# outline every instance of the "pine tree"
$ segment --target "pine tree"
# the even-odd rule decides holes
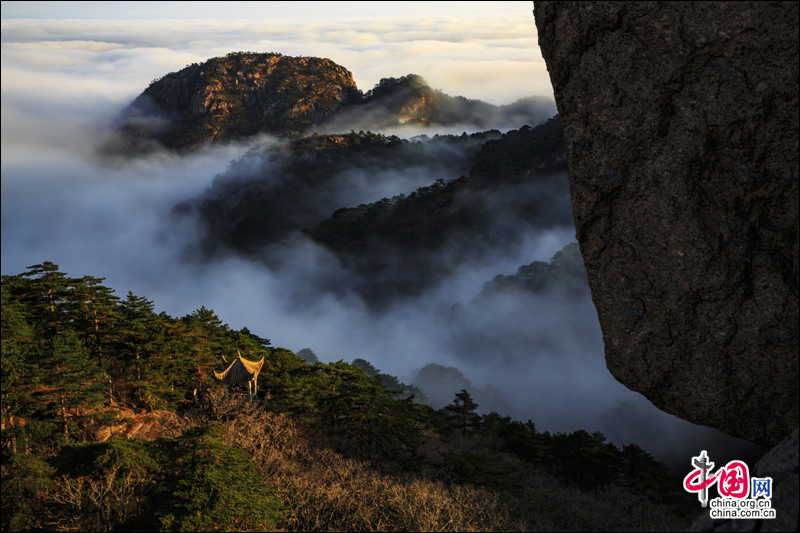
[[[192,386],[211,384],[211,360],[221,361],[221,358],[208,352],[209,340],[204,327],[193,324],[188,325],[182,320],[165,320],[163,324],[163,333],[156,346],[156,350],[148,353],[142,364],[141,382],[139,384],[139,400],[149,409],[162,408],[171,402],[183,398],[185,394]]]
[[[15,287],[16,296],[26,305],[44,349],[61,331],[68,308],[65,304],[68,290],[71,280],[63,273],[58,271],[58,265],[50,262],[30,266],[22,276],[27,278],[27,283],[21,283]]]
[[[304,348],[297,352],[297,356],[302,358],[309,364],[314,364],[320,362],[317,356],[312,350],[308,348]]]
[[[104,362],[103,346],[110,344],[110,338],[114,334],[117,320],[117,303],[119,298],[113,295],[114,290],[100,284],[106,278],[97,278],[90,276],[86,276],[75,281],[73,293],[75,297],[77,306],[77,321],[76,328],[83,333],[94,360],[99,364]]]
[[[57,410],[64,426],[64,435],[68,434],[67,418],[70,411],[74,409],[79,416],[82,410],[102,405],[105,397],[105,386],[109,376],[95,363],[91,360],[90,351],[82,341],[78,333],[72,330],[66,330],[53,341],[51,357],[40,366],[48,394],[53,400],[51,410]]]
[[[358,358],[353,361],[353,365],[354,365],[362,369],[369,376],[375,376],[379,374],[380,370],[376,368],[370,363],[364,359]]]
[[[36,351],[36,337],[25,308],[11,293],[19,284],[28,282],[21,276],[3,276],[0,291],[2,299],[2,310],[0,314],[0,340],[2,347],[0,354],[0,381],[2,393],[1,409],[3,438],[3,448],[8,442],[13,453],[17,453],[17,433],[24,433],[24,426],[18,427],[19,419],[25,420],[37,409],[38,405],[31,396],[32,385],[39,368],[33,355]]]
[[[164,342],[164,333],[167,327],[167,319],[154,313],[154,303],[146,298],[136,296],[129,290],[126,300],[120,303],[121,324],[119,329],[117,343],[118,363],[113,376],[124,384],[122,390],[123,400],[128,399],[128,389],[131,393],[130,399],[141,399],[147,395],[143,389],[147,384],[150,377],[147,366],[153,359],[157,357]]]
[[[27,353],[27,366],[37,366],[37,371],[31,375],[31,387],[35,387],[36,400],[47,407],[42,411],[46,414],[57,414],[63,426],[64,436],[68,436],[68,415],[71,408],[77,411],[103,403],[103,387],[108,377],[98,365],[91,361],[85,342],[75,330],[77,300],[75,287],[79,282],[58,271],[58,266],[50,261],[29,267],[22,276],[12,288],[12,294],[25,304],[38,342],[34,349]]]
[[[461,392],[455,394],[455,398],[453,403],[444,407],[444,409],[448,414],[448,421],[443,429],[447,430],[460,429],[465,437],[468,428],[475,428],[480,424],[481,416],[474,412],[478,405],[473,400],[466,390],[462,388]]]
[[[263,338],[251,332],[250,332],[248,328],[244,327],[240,332],[255,342],[258,347],[264,348],[268,348],[271,344],[270,339]]]

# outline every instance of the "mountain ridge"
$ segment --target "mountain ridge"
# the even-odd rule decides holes
[[[560,121],[555,117],[535,127],[524,126],[516,131],[437,136],[422,143],[369,132],[310,136],[272,147],[257,147],[216,178],[203,195],[177,204],[172,210],[175,215],[197,216],[203,235],[198,244],[204,257],[230,253],[262,261],[271,268],[281,268],[293,241],[309,239],[334,254],[342,265],[358,274],[346,284],[335,285],[343,291],[353,290],[377,308],[398,296],[409,297],[441,281],[456,265],[477,261],[501,249],[515,249],[521,245],[520,232],[524,229],[543,229],[569,225],[572,217],[567,205],[566,156]],[[446,267],[438,267],[440,253],[447,255]],[[354,195],[353,188],[362,187],[362,192]],[[364,202],[367,192],[373,199]]]
[[[171,149],[186,150],[206,142],[230,141],[264,133],[274,135],[305,135],[314,127],[323,125],[328,130],[344,131],[415,125],[419,126],[469,124],[488,130],[494,124],[538,122],[552,115],[555,108],[551,100],[543,97],[527,97],[508,105],[498,106],[477,100],[451,96],[430,87],[421,75],[411,74],[397,78],[384,78],[365,94],[357,86],[350,71],[330,59],[286,56],[279,53],[231,52],[225,56],[212,58],[200,64],[195,63],[155,79],[120,115],[116,135],[104,147],[104,152],[129,154],[146,153],[159,144]]]

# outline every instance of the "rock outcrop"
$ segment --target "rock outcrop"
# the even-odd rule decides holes
[[[533,2],[539,41],[552,81],[567,146],[575,226],[604,337],[607,367],[620,382],[645,396],[659,408],[680,417],[760,444],[775,445],[798,427],[798,2]]]
[[[148,410],[135,408],[111,407],[104,410],[105,414],[114,413],[118,422],[107,425],[102,425],[95,423],[90,424],[90,428],[94,442],[104,442],[112,437],[150,441],[160,437],[178,437],[193,424],[190,421],[170,411],[162,410]]]
[[[432,125],[468,125],[482,129],[500,128],[505,130],[519,127],[526,124],[532,125],[542,122],[554,114],[553,101],[545,97],[530,97],[521,99],[509,105],[497,106],[481,101],[458,96],[453,97],[431,87],[425,79],[415,74],[409,74],[399,78],[384,78],[372,89],[366,93],[360,105],[353,106],[336,120],[341,131],[367,129],[381,129],[395,127],[399,124]]]
[[[360,96],[350,71],[327,59],[308,57],[290,57],[272,53],[231,53],[224,57],[213,58],[201,64],[194,64],[156,80],[131,104],[124,120],[149,129],[153,136],[168,146],[181,148],[209,140],[221,140],[250,135],[260,132],[275,133],[298,130],[318,124],[356,99],[360,101]],[[154,125],[154,116],[163,119]]]

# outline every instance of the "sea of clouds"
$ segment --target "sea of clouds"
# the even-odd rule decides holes
[[[403,299],[382,313],[374,313],[355,295],[313,289],[318,280],[348,280],[351,273],[328,252],[305,241],[297,241],[285,268],[271,273],[259,263],[228,255],[204,262],[191,261],[185,247],[198,239],[198,229],[191,219],[177,221],[169,215],[174,204],[201,194],[231,161],[266,139],[210,148],[186,157],[159,151],[141,159],[113,165],[95,156],[121,110],[156,77],[231,51],[281,52],[285,55],[326,57],[351,70],[360,89],[367,91],[382,78],[415,73],[446,93],[503,105],[527,96],[553,95],[537,42],[533,18],[485,17],[363,19],[322,21],[2,20],[2,242],[2,274],[16,274],[37,263],[52,261],[70,276],[98,275],[123,298],[128,291],[155,300],[156,310],[180,317],[204,305],[235,329],[246,328],[294,351],[311,347],[322,361],[366,359],[382,370],[410,381],[415,370],[431,362],[459,368],[476,386],[492,385],[503,393],[517,419],[533,419],[540,430],[569,431],[581,428],[604,431],[618,446],[633,441],[674,465],[689,464],[690,456],[705,448],[717,461],[754,452],[745,444],[665,414],[615,381],[604,367],[602,336],[592,301],[526,296],[499,299],[470,314],[469,323],[449,323],[447,313],[454,302],[468,303],[495,274],[510,274],[534,260],[545,261],[574,238],[574,228],[565,224],[522,237],[502,254],[459,268],[451,278],[417,298]],[[568,199],[558,197],[554,203],[569,206]]]

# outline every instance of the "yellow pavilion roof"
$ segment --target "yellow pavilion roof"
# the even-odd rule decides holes
[[[237,357],[228,365],[224,371],[220,372],[214,372],[215,378],[229,384],[242,384],[250,381],[257,377],[264,363],[264,358],[257,362],[250,361],[243,358],[237,350]],[[227,363],[224,358],[223,361]]]

